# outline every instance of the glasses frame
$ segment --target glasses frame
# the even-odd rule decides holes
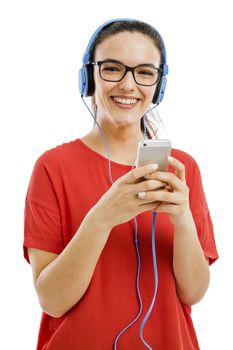
[[[113,60],[104,60],[102,61],[95,61],[89,62],[93,65],[95,65],[99,67],[99,76],[100,76],[102,80],[110,82],[120,82],[124,78],[128,71],[130,71],[131,72],[135,82],[137,85],[146,86],[153,86],[160,81],[162,74],[162,69],[154,66],[153,64],[140,64],[136,66],[132,67],[133,66],[128,66],[119,61]],[[114,80],[104,79],[101,74],[101,65],[104,63],[115,63],[120,64],[125,67],[125,71],[121,79],[117,80]],[[156,80],[153,84],[142,84],[137,82],[134,73],[135,69],[139,67],[150,67],[158,71],[158,76]]]

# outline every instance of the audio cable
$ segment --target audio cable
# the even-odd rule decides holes
[[[139,331],[140,337],[147,349],[153,350],[151,346],[147,343],[143,336],[143,330],[146,323],[152,311],[156,298],[158,286],[158,274],[156,253],[155,242],[155,230],[156,212],[152,210],[152,224],[151,239],[152,257],[153,261],[154,281],[154,292],[152,300],[148,310],[141,323]],[[134,242],[136,251],[137,259],[136,287],[137,295],[139,303],[139,310],[137,314],[133,320],[117,334],[114,343],[114,350],[117,350],[117,344],[121,335],[127,331],[138,319],[142,313],[143,305],[139,285],[141,267],[141,263],[140,252],[138,242],[138,226],[136,216],[134,219],[135,232],[134,235]],[[106,151],[108,159],[108,173],[111,184],[113,184],[111,169],[111,162],[109,149],[105,138],[102,130],[94,115],[91,110],[87,104],[84,100],[81,94],[81,99],[91,115],[95,122],[97,126],[105,146]],[[144,134],[143,138],[146,143],[147,138],[146,133],[146,126],[145,115],[143,116]],[[132,169],[135,167],[132,165]]]

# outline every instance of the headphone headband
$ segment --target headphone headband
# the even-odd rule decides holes
[[[82,59],[83,65],[79,72],[79,87],[81,96],[87,97],[88,96],[92,96],[94,92],[94,86],[93,69],[92,65],[89,64],[92,58],[91,55],[92,48],[94,43],[103,29],[109,25],[116,22],[122,22],[127,21],[129,22],[138,21],[138,20],[126,18],[116,18],[118,19],[113,19],[106,22],[99,26],[93,34],[91,38],[83,55]],[[163,39],[157,30],[153,28],[156,32],[158,38],[160,42],[161,56],[161,63],[160,67],[162,71],[162,75],[156,87],[155,93],[151,102],[157,105],[162,101],[166,86],[166,76],[168,73],[168,67],[166,59],[166,51]]]
[[[124,18],[126,19],[113,19],[108,21],[104,23],[96,29],[96,30],[93,34],[89,42],[84,54],[83,55],[83,59],[82,57],[83,64],[87,64],[90,62],[91,50],[94,43],[96,39],[99,35],[99,34],[102,30],[103,29],[109,25],[115,22],[127,20],[128,21],[130,20],[128,19]],[[130,21],[132,21],[131,19]]]

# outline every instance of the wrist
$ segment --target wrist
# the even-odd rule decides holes
[[[93,207],[92,207],[86,216],[86,218],[84,219],[88,220],[89,224],[93,226],[96,229],[104,233],[105,233],[109,234],[111,231],[113,227],[113,226],[106,217],[106,215],[102,215],[102,213],[100,209],[96,206],[95,206]]]
[[[186,228],[190,228],[190,224],[192,226],[194,223],[192,214],[190,209],[188,207],[183,214],[179,216],[170,216],[170,220],[173,225],[174,225],[175,229]]]

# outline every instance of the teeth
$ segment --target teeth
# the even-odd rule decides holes
[[[114,98],[112,99],[118,103],[129,105],[131,104],[135,104],[137,101],[137,99],[128,99],[116,97],[112,97]]]

